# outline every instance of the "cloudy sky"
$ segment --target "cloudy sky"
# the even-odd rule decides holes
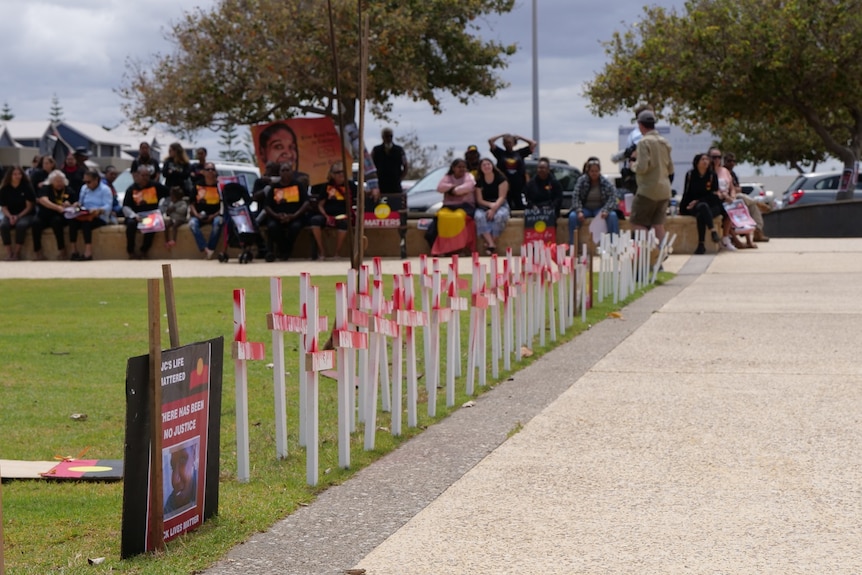
[[[3,0],[4,17],[0,21],[0,35],[3,39],[3,64],[0,68],[0,104],[7,102],[18,120],[48,120],[52,94],[57,94],[66,119],[112,126],[122,121],[119,98],[114,91],[121,83],[127,58],[147,59],[150,54],[170,48],[163,34],[169,23],[178,19],[184,10],[215,5],[215,0],[148,0],[142,3],[125,0]],[[630,114],[601,119],[591,116],[581,95],[582,87],[604,65],[605,57],[601,42],[610,39],[612,32],[629,26],[642,15],[642,0],[616,0],[605,3],[582,0],[538,0],[540,112],[540,140],[547,142],[582,141],[616,141],[617,126],[630,123]],[[511,85],[495,97],[464,106],[453,100],[444,100],[445,112],[436,117],[425,104],[398,101],[395,106],[396,133],[414,129],[423,145],[436,144],[441,151],[451,146],[459,152],[474,143],[483,147],[489,137],[505,131],[532,136],[531,0],[519,0],[514,12],[482,23],[488,35],[505,42],[515,41],[520,48],[502,75]],[[382,124],[368,117],[366,133],[370,143],[377,143]],[[201,133],[196,140],[212,149],[218,148],[214,134]],[[662,0],[663,5],[681,7],[683,0]]]

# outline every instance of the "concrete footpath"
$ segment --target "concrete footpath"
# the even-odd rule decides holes
[[[475,407],[462,409],[265,532],[255,535],[206,572],[211,575],[334,574],[361,567],[368,575],[423,574],[664,574],[687,573],[777,574],[862,573],[862,279],[862,240],[775,239],[755,250],[694,257],[673,256],[667,266],[680,274],[622,311],[622,319],[607,319],[571,342],[551,352],[477,400]]]

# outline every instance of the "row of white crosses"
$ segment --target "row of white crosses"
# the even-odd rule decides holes
[[[375,258],[371,269],[367,266],[348,272],[347,281],[335,284],[335,321],[332,339],[334,350],[320,350],[318,334],[326,329],[328,319],[319,315],[318,289],[307,272],[300,275],[300,314],[294,317],[283,312],[280,278],[271,278],[271,310],[266,319],[273,338],[273,380],[275,399],[276,457],[287,458],[287,434],[284,333],[299,333],[299,444],[307,449],[307,482],[312,486],[318,483],[318,373],[337,367],[338,403],[338,466],[350,467],[350,439],[359,422],[365,424],[364,449],[374,450],[378,408],[391,414],[391,434],[402,434],[402,410],[406,410],[408,427],[418,426],[418,360],[416,352],[417,328],[424,330],[424,367],[428,414],[434,418],[444,352],[446,361],[445,394],[447,407],[455,406],[456,380],[462,375],[460,313],[469,311],[466,393],[473,396],[476,385],[487,386],[488,313],[491,321],[490,364],[493,379],[499,377],[500,359],[505,370],[510,370],[513,353],[519,362],[538,334],[540,346],[545,344],[545,331],[550,331],[551,342],[572,325],[579,307],[585,322],[589,299],[591,263],[584,252],[580,257],[568,252],[569,246],[547,246],[539,242],[522,246],[521,256],[514,257],[511,248],[502,260],[494,254],[487,265],[473,254],[469,299],[460,294],[469,284],[459,277],[458,256],[451,257],[444,281],[440,259],[421,257],[419,280],[421,309],[416,309],[415,282],[410,263],[405,261],[402,274],[394,275],[391,297],[385,298],[381,259]],[[237,373],[237,440],[239,481],[249,481],[248,430],[245,360],[264,359],[263,344],[245,343],[244,293],[235,303],[235,332],[234,355]],[[441,327],[447,324],[445,353],[441,348]],[[389,369],[389,345],[392,349],[391,375]]]
[[[654,230],[624,230],[619,234],[603,234],[600,239],[598,248],[599,262],[597,298],[600,303],[612,295],[615,304],[650,284],[655,283],[657,275],[662,263],[671,252],[677,234],[665,235],[661,242],[657,242]],[[658,251],[656,261],[651,264],[651,255],[654,250]]]

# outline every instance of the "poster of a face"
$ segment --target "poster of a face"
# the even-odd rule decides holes
[[[330,167],[333,163],[342,161],[342,142],[331,118],[296,118],[252,126],[251,131],[260,172],[265,174],[267,163],[289,164],[295,171],[308,174],[311,185],[326,182]],[[347,165],[351,165],[353,159],[347,151]]]
[[[200,437],[194,437],[188,441],[163,449],[163,482],[164,504],[164,519],[168,519],[195,507],[197,502]]]

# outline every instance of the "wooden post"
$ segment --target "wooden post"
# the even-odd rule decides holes
[[[319,296],[317,286],[308,286],[306,309],[306,328],[307,353],[304,359],[304,366],[300,367],[306,371],[305,384],[307,388],[305,395],[306,402],[302,408],[306,411],[306,428],[307,483],[312,486],[318,485],[319,475],[319,372],[330,369],[335,367],[335,350],[321,350],[319,344],[320,319],[318,311]],[[326,323],[325,318],[322,325],[326,330]]]
[[[163,264],[162,267],[165,290],[165,299],[170,341],[171,348],[175,348],[180,347],[180,343],[175,300],[175,295],[172,274],[171,264]]]
[[[234,321],[234,339],[232,347],[232,358],[235,364],[236,431],[237,453],[237,478],[239,482],[244,483],[248,482],[250,478],[248,422],[248,408],[247,375],[246,360],[263,360],[265,356],[265,349],[262,343],[247,342],[245,302],[245,289],[238,289],[233,291]]]
[[[154,551],[163,551],[165,547],[163,527],[164,523],[163,506],[162,431],[161,408],[161,365],[160,288],[158,279],[149,279],[148,284],[149,363],[150,409],[151,421],[150,480],[150,500],[149,509],[150,517],[148,538]]]
[[[284,334],[282,330],[274,329],[272,318],[268,317],[269,328],[272,332],[273,378],[275,421],[276,450],[278,459],[285,459],[288,455],[286,409],[285,361],[284,352]],[[271,315],[283,315],[282,283],[280,278],[272,277],[270,282],[271,294]]]
[[[407,393],[407,411],[408,427],[416,427],[418,423],[417,405],[418,397],[418,385],[416,351],[416,327],[427,325],[427,316],[424,311],[416,311],[415,307],[414,286],[410,262],[404,262],[404,279],[403,283],[404,293],[404,305],[405,313],[400,320],[402,325],[406,325],[405,329]],[[409,323],[406,319],[410,318]]]
[[[4,539],[3,529],[2,496],[2,469],[0,469],[0,575],[5,575],[4,558],[4,546],[5,548]]]
[[[347,286],[339,281],[336,285],[336,316],[333,342],[337,351],[338,419],[338,442],[339,466],[347,469],[350,465],[350,434],[355,421],[353,416],[355,401],[355,370],[350,359],[354,354],[353,350],[357,348],[366,348],[368,343],[366,334],[351,330],[348,321],[348,301]]]

